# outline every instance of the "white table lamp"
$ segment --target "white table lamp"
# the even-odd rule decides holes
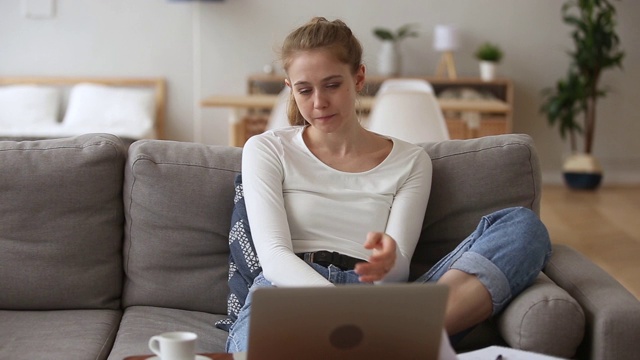
[[[433,46],[434,50],[438,51],[443,53],[437,67],[436,76],[440,77],[443,76],[446,71],[450,79],[456,79],[457,75],[453,56],[453,52],[459,48],[459,35],[458,30],[455,26],[449,25],[436,25],[434,32],[434,39]]]

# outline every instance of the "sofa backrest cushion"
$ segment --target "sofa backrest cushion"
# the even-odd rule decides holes
[[[24,142],[4,141],[0,143],[0,309],[39,310],[100,308],[119,309],[122,286],[122,239],[124,219],[122,197],[123,170],[126,154],[123,143],[112,135],[85,135],[73,138]]]
[[[223,146],[207,146],[199,144],[152,140],[140,140],[131,145],[125,173],[124,195],[126,224],[125,229],[124,254],[126,279],[123,300],[123,306],[145,305],[224,314],[228,311],[226,306],[229,252],[228,239],[234,195],[234,179],[241,166],[241,149]]]
[[[506,207],[521,206],[528,208],[539,214],[541,191],[541,178],[537,154],[531,137],[527,135],[510,134],[467,140],[456,140],[422,144],[432,159],[433,169],[432,186],[420,240],[413,257],[411,272],[413,278],[423,274],[441,258],[451,251],[475,229],[482,216]]]
[[[126,279],[123,306],[147,305],[205,311],[213,313],[227,313],[226,305],[229,249],[228,242],[234,192],[234,176],[241,171],[241,148],[235,148],[143,139],[131,145],[125,171],[124,197],[126,222],[124,251]],[[420,240],[412,262],[412,273],[414,277],[423,273],[473,231],[482,216],[496,210],[511,206],[523,206],[539,212],[540,192],[540,176],[538,159],[530,136],[510,134],[462,141],[454,140],[422,145],[432,158],[433,168],[433,184]]]

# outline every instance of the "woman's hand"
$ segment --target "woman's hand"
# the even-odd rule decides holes
[[[366,264],[363,262],[356,265],[354,270],[360,276],[359,280],[363,282],[371,282],[381,280],[392,268],[395,263],[396,257],[396,242],[393,238],[386,234],[381,232],[368,232],[364,247],[367,249],[372,249],[373,253]]]

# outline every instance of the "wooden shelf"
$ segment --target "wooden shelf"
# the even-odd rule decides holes
[[[480,78],[464,78],[450,79],[435,77],[405,77],[426,80],[432,85],[437,95],[448,89],[452,89],[469,88],[490,93],[498,99],[506,102],[511,105],[513,98],[512,82],[508,79],[497,79],[489,82],[481,80]],[[284,75],[255,74],[248,77],[247,82],[247,90],[249,94],[278,94],[284,87]],[[374,96],[382,83],[390,77],[386,77],[373,75],[367,77],[363,95]]]
[[[498,79],[491,81],[484,81],[479,78],[463,78],[451,79],[436,77],[411,77],[428,81],[433,87],[443,112],[452,139],[466,139],[484,136],[512,133],[513,86],[509,79]],[[224,95],[207,97],[200,104],[205,107],[215,106],[235,108],[248,110],[247,114],[232,124],[230,144],[241,147],[249,137],[261,132],[261,126],[266,126],[270,110],[273,106],[277,95],[284,87],[284,75],[254,74],[247,78],[247,96],[228,96]],[[368,76],[359,103],[360,110],[366,114],[373,104],[374,97],[380,86],[389,77],[377,76]],[[462,92],[472,92],[480,99],[455,98],[456,94]]]
[[[449,127],[451,137],[455,139],[462,139],[508,133],[512,133],[512,120],[513,88],[511,80],[502,78],[491,81],[485,81],[479,78],[462,78],[452,79],[429,76],[427,77],[410,77],[428,81],[432,86],[437,96],[441,97],[448,91],[460,91],[464,89],[471,89],[485,95],[506,103],[506,107],[494,113],[483,112],[478,128],[470,128],[461,113],[467,111],[479,111],[473,104],[471,100],[467,101],[463,104],[454,101],[453,107],[446,107],[448,99],[439,99]],[[255,74],[248,77],[247,82],[249,94],[278,94],[284,86],[284,75]],[[361,95],[368,101],[367,97],[375,96],[380,86],[388,77],[372,75],[367,77],[365,84],[364,91]]]

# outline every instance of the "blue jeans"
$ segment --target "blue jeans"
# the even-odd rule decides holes
[[[518,207],[501,210],[483,217],[475,231],[464,240],[451,252],[443,258],[415,282],[436,282],[448,269],[457,269],[477,276],[491,294],[493,305],[493,315],[497,314],[517,295],[533,282],[546,263],[551,254],[551,246],[548,233],[545,227],[536,215],[528,209]],[[255,279],[246,301],[235,322],[230,329],[226,347],[226,352],[241,352],[247,350],[248,344],[249,317],[250,313],[252,293],[256,288],[274,286],[260,274]],[[332,265],[326,267],[313,263],[309,263],[316,271],[335,284],[347,284],[360,283],[357,275],[353,270],[343,271]],[[452,343],[460,338],[455,337]]]

